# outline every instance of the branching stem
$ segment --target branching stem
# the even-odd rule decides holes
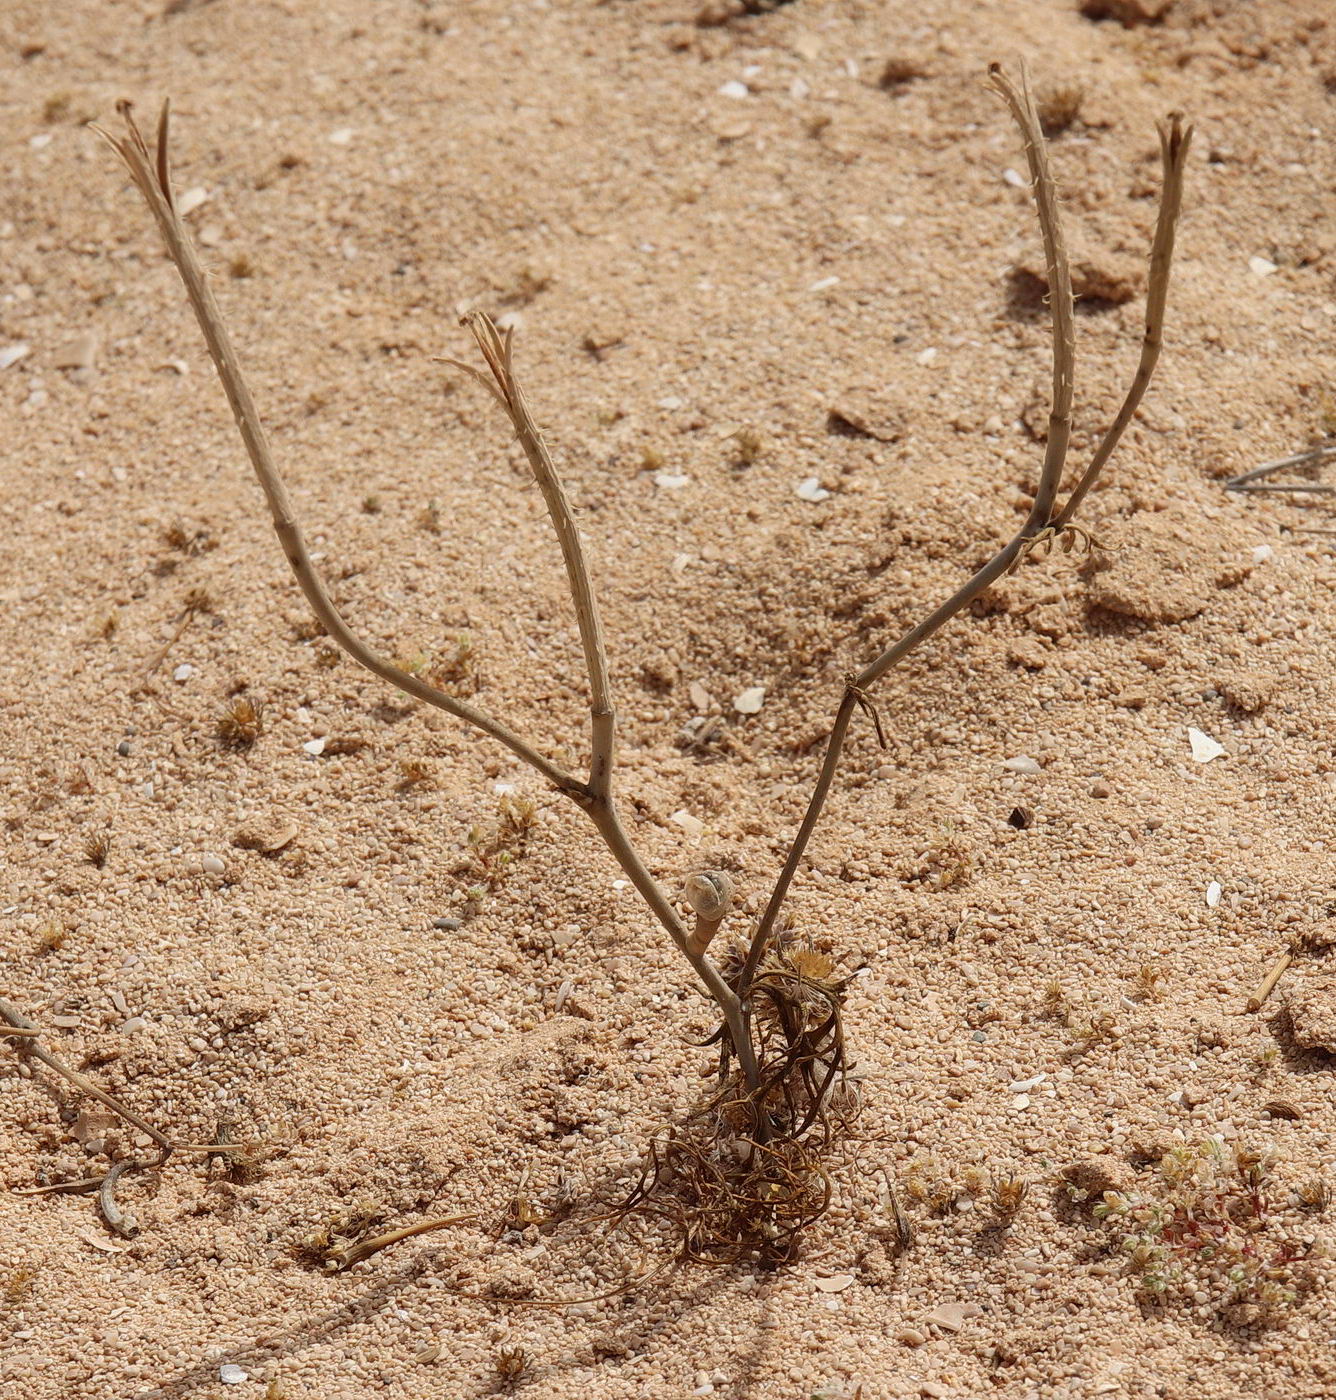
[[[848,680],[832,727],[816,786],[753,938],[738,985],[750,1026],[748,992],[768,946],[779,914],[823,810],[837,770],[851,720],[861,694],[1005,575],[1040,535],[1065,526],[1103,468],[1144,395],[1159,352],[1187,149],[1192,134],[1176,112],[1160,133],[1164,180],[1152,252],[1143,347],[1137,375],[1122,407],[1064,508],[1053,514],[1070,439],[1074,375],[1074,324],[1070,274],[1058,210],[1058,200],[1038,116],[1027,84],[1018,89],[995,64],[990,70],[990,85],[1009,106],[1023,137],[1047,260],[1053,328],[1053,385],[1049,435],[1038,486],[1027,518],[1013,539],[960,589],[854,677]]]
[[[749,1085],[760,1083],[753,1050],[746,1038],[740,999],[705,954],[691,947],[684,922],[631,843],[614,804],[615,717],[602,626],[577,524],[546,444],[513,372],[511,335],[502,336],[486,314],[475,312],[465,318],[490,374],[457,361],[447,361],[480,382],[507,414],[540,488],[560,544],[577,618],[590,685],[591,756],[589,780],[583,782],[548,759],[510,728],[473,705],[444,692],[385,660],[352,631],[336,608],[314,566],[225,325],[172,194],[169,149],[169,107],[164,103],[157,130],[156,149],[151,155],[127,103],[119,105],[129,134],[121,139],[95,127],[121,157],[154,216],[168,252],[181,277],[272,516],[274,528],[299,585],[326,631],[353,659],[400,690],[470,724],[499,741],[546,778],[589,816],[608,848],[720,1008]]]

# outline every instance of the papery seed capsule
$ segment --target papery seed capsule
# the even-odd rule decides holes
[[[732,906],[734,890],[733,881],[727,873],[720,871],[706,871],[690,874],[685,880],[685,895],[693,911],[703,922],[717,924],[727,915]]]

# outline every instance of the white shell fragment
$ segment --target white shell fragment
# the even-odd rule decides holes
[[[958,1332],[966,1320],[982,1315],[983,1309],[980,1304],[964,1302],[941,1303],[927,1315],[925,1321],[949,1332]]]
[[[326,741],[324,737],[320,737],[303,743],[302,747],[305,752],[313,756],[319,756],[324,752]]]
[[[1249,260],[1249,269],[1256,276],[1263,277],[1275,273],[1278,269],[1278,265],[1266,258],[1254,254]]]
[[[173,672],[173,680],[178,683],[183,683],[191,678],[195,674],[195,669],[190,663],[182,663],[175,668]]]
[[[1042,770],[1041,765],[1032,757],[1022,754],[1003,760],[1003,767],[1015,773],[1032,776],[1040,774]]]
[[[659,471],[654,474],[653,480],[658,487],[670,490],[683,488],[689,484],[691,479],[688,475],[663,471]]]
[[[819,477],[811,476],[800,481],[796,488],[796,494],[802,499],[811,503],[819,503],[829,499],[831,493],[821,486]]]
[[[686,834],[694,839],[699,839],[704,830],[704,823],[698,818],[685,809],[681,809],[671,815],[669,820],[683,830]]]
[[[1225,754],[1225,748],[1216,740],[1195,727],[1188,727],[1188,734],[1193,760],[1199,763],[1207,763]]]
[[[819,1277],[814,1280],[814,1286],[822,1292],[829,1293],[841,1292],[849,1287],[856,1281],[854,1275],[850,1273],[839,1273],[829,1276]]]
[[[0,370],[6,369],[24,358],[30,351],[30,346],[25,343],[16,343],[0,348]]]
[[[1027,1094],[1044,1082],[1047,1077],[1047,1072],[1041,1072],[1036,1075],[1027,1079],[1013,1082],[1009,1087],[1012,1094]]]
[[[1207,887],[1205,898],[1208,908],[1214,908],[1219,905],[1223,892],[1221,883],[1212,880]]]
[[[177,199],[176,203],[178,212],[183,218],[203,205],[209,199],[209,192],[203,186],[196,186],[189,189]]]
[[[233,1363],[225,1363],[219,1367],[219,1378],[222,1383],[230,1385],[241,1384],[249,1379],[248,1373],[241,1367]]]
[[[733,701],[733,708],[738,714],[749,715],[758,713],[763,705],[766,691],[764,686],[755,686],[747,689],[736,696]]]
[[[751,94],[747,85],[737,80],[729,80],[722,84],[719,89],[720,95],[736,99],[745,99]]]

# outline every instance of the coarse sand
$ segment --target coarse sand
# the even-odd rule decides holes
[[[180,1141],[252,1143],[254,1162],[183,1155],[118,1183],[139,1234],[111,1232],[90,1195],[13,1193],[101,1172],[147,1144],[8,1040],[0,1046],[0,1385],[5,1400],[466,1400],[503,1391],[539,1398],[1336,1397],[1332,1221],[1318,1179],[1336,1180],[1336,983],[1326,959],[1336,905],[1336,566],[1331,495],[1226,493],[1224,479],[1336,435],[1336,19],[1327,0],[965,0],[948,5],[802,0],[751,17],[703,0],[9,0],[0,11],[4,193],[0,206],[0,993],[45,1030],[42,1043]],[[340,605],[374,646],[458,688],[572,766],[586,754],[587,698],[573,616],[543,504],[487,395],[433,356],[471,354],[457,315],[478,307],[516,327],[516,363],[581,516],[605,613],[621,722],[620,798],[647,863],[675,893],[690,870],[726,867],[755,913],[799,820],[845,675],[957,586],[1023,519],[1043,449],[1050,361],[1037,233],[1015,127],[981,82],[989,62],[1026,62],[1044,102],[1077,261],[1077,468],[1116,409],[1135,366],[1159,167],[1154,122],[1178,107],[1196,124],[1161,372],[1082,520],[1101,548],[1032,559],[877,688],[886,748],[860,715],[831,804],[794,889],[795,918],[853,974],[845,1020],[866,1106],[832,1163],[837,1201],[789,1268],[684,1268],[591,1302],[657,1261],[592,1217],[628,1190],[646,1147],[696,1101],[710,1067],[711,1007],[580,815],[503,750],[361,672],[320,637],[285,566],[179,283],[123,170],[83,122],[174,100],[177,184],[320,564]],[[394,1226],[471,1213],[336,1275],[304,1262],[302,1241],[352,1209]],[[1105,1192],[1168,1220],[1164,1258],[1094,1211]],[[1189,1219],[1163,1159],[1231,1182]],[[533,827],[506,851],[494,832],[504,797],[536,804]],[[1247,998],[1291,945],[1295,956],[1258,1012]],[[1027,1188],[1008,1225],[993,1200],[1011,1177]],[[918,1238],[897,1253],[891,1188]]]

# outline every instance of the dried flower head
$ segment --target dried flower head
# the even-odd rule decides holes
[[[1164,994],[1163,983],[1166,976],[1160,968],[1152,964],[1142,964],[1138,970],[1135,981],[1136,997],[1143,1001],[1159,1001]]]
[[[111,847],[111,837],[109,831],[102,830],[88,834],[82,846],[87,859],[99,870],[105,866]]]
[[[1304,1210],[1319,1213],[1325,1211],[1332,1199],[1331,1189],[1323,1177],[1313,1177],[1300,1184],[1294,1191],[1297,1204]]]
[[[403,759],[398,764],[401,776],[401,787],[407,788],[435,786],[435,771],[431,764],[424,759]]]
[[[501,1348],[495,1359],[495,1367],[498,1378],[502,1386],[509,1387],[521,1380],[529,1372],[529,1359],[522,1347]]]
[[[59,950],[67,941],[68,931],[63,921],[55,917],[50,917],[38,928],[36,949],[39,954],[45,954]]]
[[[1009,1174],[1001,1177],[994,1183],[991,1202],[994,1214],[1000,1221],[1010,1223],[1018,1213],[1028,1193],[1029,1185],[1025,1179],[1015,1174]]]
[[[263,703],[244,695],[238,695],[230,700],[216,723],[216,735],[225,747],[237,749],[247,748],[254,744],[262,732],[264,709]]]
[[[1042,131],[1047,136],[1054,136],[1068,129],[1078,118],[1084,98],[1084,91],[1079,87],[1071,85],[1062,85],[1040,89],[1036,96],[1036,104]]]

